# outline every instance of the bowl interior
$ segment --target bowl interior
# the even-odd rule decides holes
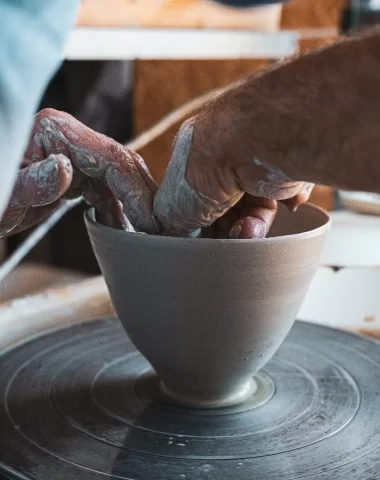
[[[329,216],[326,212],[319,208],[309,204],[303,205],[294,213],[290,212],[284,205],[280,204],[277,216],[267,236],[269,238],[306,233],[306,232],[310,232],[326,225],[329,221]]]
[[[302,205],[295,213],[290,212],[286,207],[280,204],[275,220],[266,238],[257,240],[229,240],[229,242],[265,242],[270,238],[295,236],[311,234],[316,233],[320,229],[327,227],[330,222],[330,218],[327,212],[311,204]],[[90,208],[85,215],[86,220],[93,228],[100,229],[104,229],[109,231],[120,240],[120,235],[125,238],[131,235],[123,231],[110,228],[97,223],[94,209]],[[226,240],[220,240],[207,238],[201,239],[190,239],[172,238],[169,240],[177,242],[182,240],[193,244],[195,241],[198,245],[204,242],[223,242]],[[156,242],[170,237],[162,237],[158,236],[144,235],[144,239],[153,238]]]

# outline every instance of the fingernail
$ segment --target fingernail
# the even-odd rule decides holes
[[[63,166],[63,167],[67,169],[71,169],[71,163],[69,159],[64,155],[62,154],[58,154],[56,157],[58,163]]]
[[[263,223],[255,223],[254,222],[252,231],[253,231],[254,238],[261,238],[265,237],[266,233],[266,225]]]
[[[247,221],[247,229],[251,230],[253,234],[253,238],[264,238],[267,232],[267,229],[265,224],[261,222],[260,223],[256,222],[251,222],[250,221],[251,225],[248,225],[249,221]]]
[[[299,205],[297,203],[295,206],[294,204],[291,210],[291,213],[295,213],[298,209]]]
[[[267,228],[266,224],[262,221],[251,217],[246,217],[245,219],[240,221],[233,226],[230,232],[230,239],[241,239],[264,238],[267,232]]]
[[[238,239],[241,233],[242,229],[242,225],[243,224],[239,223],[235,225],[234,225],[230,231],[230,238],[233,239]]]
[[[239,236],[240,239],[257,239],[264,238],[267,233],[267,225],[263,221],[253,217],[246,217],[242,222],[241,228],[241,232]]]

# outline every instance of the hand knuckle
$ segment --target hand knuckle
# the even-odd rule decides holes
[[[38,120],[39,119],[51,117],[58,116],[62,114],[59,111],[49,107],[50,108],[45,108],[39,111],[36,116]]]

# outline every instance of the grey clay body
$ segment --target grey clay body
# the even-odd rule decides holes
[[[149,361],[160,377],[163,390],[176,402],[191,406],[214,407],[237,403],[252,392],[254,385],[252,377],[274,354],[290,330],[318,265],[329,223],[329,215],[315,207],[306,204],[293,214],[282,208],[270,232],[270,238],[259,240],[184,239],[128,233],[100,225],[94,219],[94,212],[90,210],[85,217],[91,241],[118,316],[133,343]]]

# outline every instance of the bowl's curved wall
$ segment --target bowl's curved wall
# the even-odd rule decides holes
[[[304,206],[295,214],[291,215],[282,210],[272,232],[294,233],[280,237],[258,240],[227,240],[171,238],[124,232],[98,225],[90,212],[86,217],[86,223],[93,247],[110,292],[111,297],[119,318],[136,347],[146,356],[160,376],[168,390],[183,401],[198,404],[211,404],[222,403],[245,387],[252,376],[271,358],[286,336],[292,326],[317,267],[329,221],[327,214],[312,206]]]

